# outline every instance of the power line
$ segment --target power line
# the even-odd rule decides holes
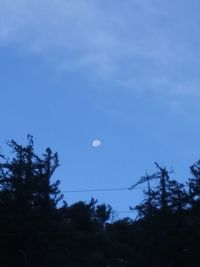
[[[93,189],[88,189],[72,190],[61,190],[62,193],[77,193],[92,192],[96,192],[111,191],[130,191],[135,190],[146,189],[149,187],[138,187],[130,189],[130,187],[124,187],[120,188],[109,188]]]
[[[113,191],[130,191],[135,190],[148,189],[148,187],[137,187],[133,188],[127,187],[124,187],[120,188],[102,188],[88,189],[72,190],[60,190],[61,193],[79,193],[96,192]],[[21,192],[21,194],[25,195],[29,195],[29,192]],[[44,191],[40,192],[40,191],[38,192],[34,192],[34,194],[40,193],[44,193]],[[15,191],[14,191],[10,193],[15,193]],[[153,188],[157,188],[155,187],[150,187]],[[1,188],[0,190],[1,192]]]
[[[107,191],[124,191],[129,189],[127,188],[103,188],[101,189],[89,189],[73,190],[61,190],[61,192],[66,193],[75,193],[88,192],[92,192]]]
[[[30,218],[45,218],[46,216],[47,215],[41,214],[33,214],[17,213],[11,213],[7,214],[2,214],[0,215],[0,219],[5,219],[16,218],[20,218],[20,215],[23,219]],[[133,213],[137,211],[132,210],[112,210],[112,213],[114,214],[129,213]],[[48,216],[50,215],[47,216],[49,218],[58,218],[55,216],[59,215],[57,214],[53,215]]]

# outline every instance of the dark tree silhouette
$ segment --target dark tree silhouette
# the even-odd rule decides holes
[[[88,202],[80,201],[69,206],[66,201],[59,203],[63,196],[59,189],[59,181],[51,182],[52,177],[59,164],[57,153],[53,153],[48,147],[43,155],[39,156],[35,153],[33,138],[29,134],[27,146],[23,146],[12,140],[7,143],[13,154],[11,159],[0,153],[0,267],[7,267],[19,266],[26,267],[108,267],[195,267],[199,266],[200,214],[200,161],[193,164],[190,169],[192,176],[187,183],[188,191],[184,185],[171,178],[171,173],[165,168],[156,163],[156,170],[154,174],[141,177],[137,183],[129,188],[133,189],[142,184],[147,183],[144,200],[134,208],[138,213],[138,217],[133,220],[127,218],[111,221],[112,209],[110,205],[100,204],[93,198]]]
[[[138,213],[139,218],[146,218],[150,217],[155,216],[162,213],[163,214],[172,213],[177,211],[181,212],[186,206],[187,194],[183,184],[181,184],[174,180],[171,180],[169,176],[170,172],[165,168],[160,167],[159,163],[155,163],[155,164],[159,171],[151,175],[147,175],[141,178],[137,183],[130,187],[130,189],[133,189],[140,184],[146,183],[147,181],[148,186],[148,190],[144,190],[145,198],[141,204],[137,205],[130,209],[135,209]],[[154,191],[152,188],[151,190],[150,181],[157,179],[159,182]]]
[[[199,160],[190,167],[191,175],[192,173],[192,178],[190,178],[188,182],[189,190],[190,203],[193,205],[197,204],[195,203],[200,203],[200,160]]]
[[[5,235],[6,241],[3,241],[9,249],[8,249],[6,257],[10,260],[12,265],[15,258],[9,258],[10,253],[10,248],[12,248],[13,253],[18,258],[22,258],[26,261],[32,259],[33,263],[36,258],[34,254],[37,252],[41,257],[37,264],[42,266],[44,262],[45,258],[44,246],[42,246],[42,242],[46,243],[47,241],[43,239],[40,243],[38,239],[42,239],[42,233],[47,232],[52,230],[52,224],[53,218],[56,219],[57,210],[56,206],[58,202],[62,197],[58,188],[59,180],[51,184],[50,179],[59,164],[57,154],[52,154],[51,150],[48,148],[42,159],[34,153],[34,145],[32,136],[28,135],[28,146],[23,146],[18,144],[13,140],[7,143],[12,150],[13,158],[11,159],[1,156],[2,161],[0,164],[0,215],[1,213],[0,232],[1,236]],[[30,245],[30,239],[26,238],[29,236],[33,239]]]

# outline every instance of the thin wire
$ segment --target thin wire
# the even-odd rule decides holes
[[[73,190],[61,190],[61,192],[66,193],[77,193],[81,192],[79,193],[84,192],[92,192],[107,191],[115,191],[130,190],[127,188],[103,188],[101,189],[89,189]]]
[[[62,193],[78,193],[91,192],[95,192],[110,191],[128,191],[137,190],[144,189],[148,189],[148,187],[138,187],[130,189],[131,188],[124,187],[122,188],[110,188],[94,189],[89,189],[73,190],[61,190]]]
[[[32,214],[16,213],[10,213],[6,214],[2,214],[0,215],[0,219],[9,218],[17,217],[22,216],[23,218],[38,217],[44,217],[47,215],[43,214]],[[137,211],[132,210],[124,210],[120,211],[116,210],[112,210],[112,211],[115,215],[116,212],[117,214],[120,213],[133,213]],[[57,217],[55,216],[59,214],[55,214],[54,216],[52,215],[47,217],[50,218],[48,217],[55,218]]]

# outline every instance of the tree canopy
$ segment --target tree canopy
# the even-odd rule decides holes
[[[17,266],[36,267],[54,266],[62,267],[66,266],[71,267],[130,267],[134,266],[171,267],[175,266],[188,267],[197,266],[199,250],[200,230],[200,160],[190,166],[191,176],[184,184],[171,178],[172,173],[155,162],[156,170],[154,174],[142,176],[134,185],[130,186],[130,190],[143,183],[147,183],[147,188],[144,192],[144,199],[140,204],[130,208],[137,211],[138,216],[135,220],[128,218],[111,220],[113,212],[112,207],[106,204],[100,204],[93,198],[87,203],[81,200],[71,205],[64,200],[59,188],[60,184],[59,180],[52,182],[52,178],[59,165],[58,154],[52,152],[50,148],[46,149],[42,156],[38,156],[34,150],[33,136],[28,135],[28,145],[24,146],[13,140],[7,143],[12,152],[12,159],[0,153],[0,266],[5,267]]]

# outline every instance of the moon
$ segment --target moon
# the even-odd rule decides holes
[[[94,141],[93,139],[92,146],[95,148],[99,147],[103,144],[102,143],[100,140],[96,139]]]

